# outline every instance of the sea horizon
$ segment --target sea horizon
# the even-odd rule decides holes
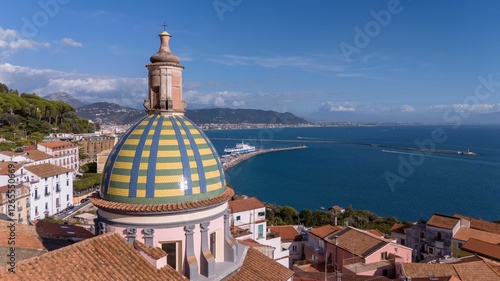
[[[284,206],[289,205],[300,211],[304,209],[319,210],[336,205],[371,211],[381,217],[394,217],[406,221],[426,220],[435,213],[450,215],[457,213],[488,220],[500,220],[499,196],[500,192],[500,146],[493,141],[500,138],[500,125],[466,125],[455,127],[448,125],[378,125],[374,126],[346,126],[211,130],[205,131],[221,156],[224,148],[234,146],[235,140],[218,140],[214,138],[229,138],[243,140],[252,139],[251,144],[259,148],[268,148],[295,145],[281,140],[294,141],[307,145],[308,149],[263,154],[246,161],[226,172],[227,181],[237,193],[256,197],[264,202]],[[470,151],[478,154],[473,156],[435,153],[427,153],[365,145],[360,144],[416,148],[420,147],[462,151]],[[323,139],[326,143],[310,142]]]

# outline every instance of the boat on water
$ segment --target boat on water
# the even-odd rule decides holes
[[[250,146],[252,145],[247,144],[242,141],[241,143],[236,144],[236,146],[232,148],[225,148],[224,151],[225,153],[230,154],[235,154],[242,153],[240,154],[252,152],[256,151],[256,150],[255,146]]]
[[[472,152],[468,149],[467,151],[459,151],[458,154],[462,155],[473,156],[477,155],[476,153]]]

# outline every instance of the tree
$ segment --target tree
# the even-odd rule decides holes
[[[298,216],[299,214],[293,207],[289,206],[285,206],[279,209],[279,215],[281,219],[282,219],[284,224],[288,225],[292,225],[297,223]]]

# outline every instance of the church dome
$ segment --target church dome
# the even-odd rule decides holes
[[[101,199],[110,202],[130,204],[146,204],[165,205],[182,204],[190,202],[208,202],[215,198],[226,198],[229,192],[226,187],[223,169],[216,151],[207,136],[193,123],[183,115],[174,115],[166,116],[158,114],[153,114],[145,117],[129,129],[115,146],[109,156],[104,169],[101,184]]]

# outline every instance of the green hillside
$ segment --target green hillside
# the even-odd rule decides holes
[[[41,140],[45,136],[51,133],[84,133],[93,132],[98,129],[98,125],[91,123],[87,120],[79,118],[76,114],[74,108],[64,102],[56,101],[50,101],[40,97],[35,94],[19,94],[17,90],[10,89],[5,85],[0,82],[0,139],[5,139],[6,141],[0,142],[0,149],[3,150],[34,143]]]

